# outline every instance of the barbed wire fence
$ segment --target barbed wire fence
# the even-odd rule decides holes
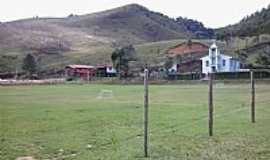
[[[243,99],[238,100],[235,109],[231,110],[227,112],[217,113],[213,112],[212,119],[214,124],[214,118],[226,118],[226,117],[236,113],[248,110],[251,112],[251,122],[255,123],[255,111],[262,109],[267,105],[270,105],[270,98],[261,98],[257,95],[262,95],[270,93],[269,89],[263,88],[256,88],[256,80],[253,75],[251,71],[250,84],[236,88],[233,90],[223,90],[222,88],[227,86],[217,86],[216,88],[214,82],[212,83],[214,91],[212,100],[213,102],[213,109],[215,109],[215,103],[226,103],[231,98],[217,97],[216,98],[215,94],[223,94],[227,92],[231,94],[236,96],[239,94],[246,93]],[[151,135],[155,135],[155,137],[162,136],[157,133],[164,133],[169,134],[173,131],[175,132],[181,129],[178,127],[181,126],[181,128],[185,128],[192,127],[196,125],[200,122],[209,120],[209,115],[203,115],[198,117],[190,119],[186,121],[180,121],[160,127],[152,128],[144,127],[140,130],[133,134],[125,137],[121,137],[117,143],[120,145],[127,143],[135,139],[138,139],[138,141],[143,141],[142,145],[144,149],[144,156],[146,157],[150,156],[149,153],[149,146],[151,146],[151,140],[149,143],[149,139]],[[180,103],[174,102],[148,102],[148,98],[151,91],[148,92],[148,89],[143,93],[145,94],[144,99],[141,103],[135,102],[133,104],[139,105],[150,108],[155,105],[162,105],[182,107]],[[92,150],[94,151],[114,144],[114,142],[108,140],[107,142],[102,143],[94,145]],[[152,113],[150,112],[148,113],[144,113],[143,120],[139,122],[143,126],[151,124],[151,121],[148,121],[148,116],[144,116]],[[109,97],[110,99],[114,94],[110,91],[104,90],[100,95],[101,99]],[[146,77],[145,82],[146,87],[148,88],[148,71],[143,75]],[[123,102],[115,101],[115,103],[132,103],[130,102]],[[85,151],[81,151],[76,154],[81,154]],[[146,119],[149,124],[145,124]],[[191,88],[185,87],[186,90]],[[192,107],[197,107],[195,106],[189,106]],[[212,132],[212,136],[214,135]]]
[[[238,103],[234,109],[226,112],[218,113],[214,113],[215,103],[225,103],[229,100],[225,98],[215,97],[215,92],[212,92],[212,99],[208,99],[208,101],[212,101],[212,108],[213,106],[212,116],[210,110],[208,115],[204,115],[196,118],[192,118],[191,120],[182,122],[180,121],[176,123],[170,125],[162,126],[164,127],[150,128],[148,131],[148,123],[152,123],[148,121],[148,108],[145,108],[143,121],[144,127],[143,132],[142,130],[137,132],[132,135],[122,138],[118,140],[118,144],[127,143],[132,140],[144,138],[143,146],[144,150],[144,156],[147,157],[149,156],[149,143],[151,147],[151,145],[148,141],[150,135],[158,135],[158,133],[171,133],[172,129],[175,132],[180,129],[176,127],[184,128],[191,127],[195,125],[199,122],[208,120],[213,122],[209,122],[209,136],[213,136],[213,127],[215,118],[224,118],[231,115],[241,112],[246,111],[250,108],[251,118],[250,118],[252,123],[256,123],[255,111],[264,108],[265,105],[270,105],[270,99],[255,99],[257,95],[265,94],[270,92],[269,90],[265,89],[256,89],[254,74],[255,71],[250,71],[250,85],[246,85],[246,88],[239,87],[237,90],[223,90],[217,87],[216,90],[218,90],[217,93],[223,93],[228,92],[231,94],[236,95],[246,93],[246,95],[243,100],[238,100],[239,105]],[[160,103],[154,102],[148,104],[148,89],[144,92],[145,94],[144,103],[143,103],[145,107],[150,107],[156,105],[162,105],[181,106],[180,104],[174,103]],[[107,142],[95,146],[95,149],[101,148],[105,146],[109,146],[113,144],[113,142]],[[145,85],[148,85],[148,72],[145,72]],[[209,85],[213,85],[214,84],[210,82]],[[135,103],[141,105],[141,103]],[[145,86],[146,88],[149,86]],[[208,95],[211,96],[211,94]]]

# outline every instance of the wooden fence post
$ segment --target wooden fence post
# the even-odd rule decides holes
[[[213,74],[215,73],[209,73],[209,95],[208,99],[209,107],[209,136],[213,136]]]
[[[144,156],[147,157],[148,157],[148,104],[149,102],[148,97],[149,99],[148,94],[148,69],[145,69],[144,74]]]
[[[254,71],[252,71],[250,72],[251,90],[251,119],[252,123],[255,123],[255,86],[254,75]]]
[[[88,69],[87,74],[87,83],[89,83],[90,79],[90,71]]]

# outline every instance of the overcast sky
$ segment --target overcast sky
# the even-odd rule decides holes
[[[9,21],[37,16],[42,17],[63,17],[69,15],[70,13],[79,14],[85,14],[104,10],[132,3],[137,3],[145,6],[151,10],[161,12],[171,17],[176,17],[180,16],[189,18],[196,19],[203,22],[206,26],[214,28],[220,27],[235,23],[242,19],[243,17],[263,8],[268,6],[270,4],[270,0],[172,0],[170,1],[160,0],[94,0],[1,0],[0,11],[0,21]]]

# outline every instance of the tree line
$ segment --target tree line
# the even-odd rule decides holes
[[[35,74],[38,72],[38,69],[36,57],[32,54],[27,54],[22,60],[22,64],[20,64],[20,61],[18,56],[6,55],[1,56],[0,59],[0,73],[10,73],[17,74],[21,68],[27,78],[31,78]]]

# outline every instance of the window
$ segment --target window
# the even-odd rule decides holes
[[[212,66],[212,72],[216,72],[216,67],[214,66]]]
[[[209,61],[207,59],[206,63],[206,67],[209,67]]]
[[[225,65],[226,67],[226,60],[224,58],[222,62],[224,67]]]
[[[211,62],[212,64],[210,65],[216,65],[216,57],[212,57],[212,61]]]
[[[233,65],[233,60],[231,58],[230,62],[230,66],[233,67],[234,63]]]

